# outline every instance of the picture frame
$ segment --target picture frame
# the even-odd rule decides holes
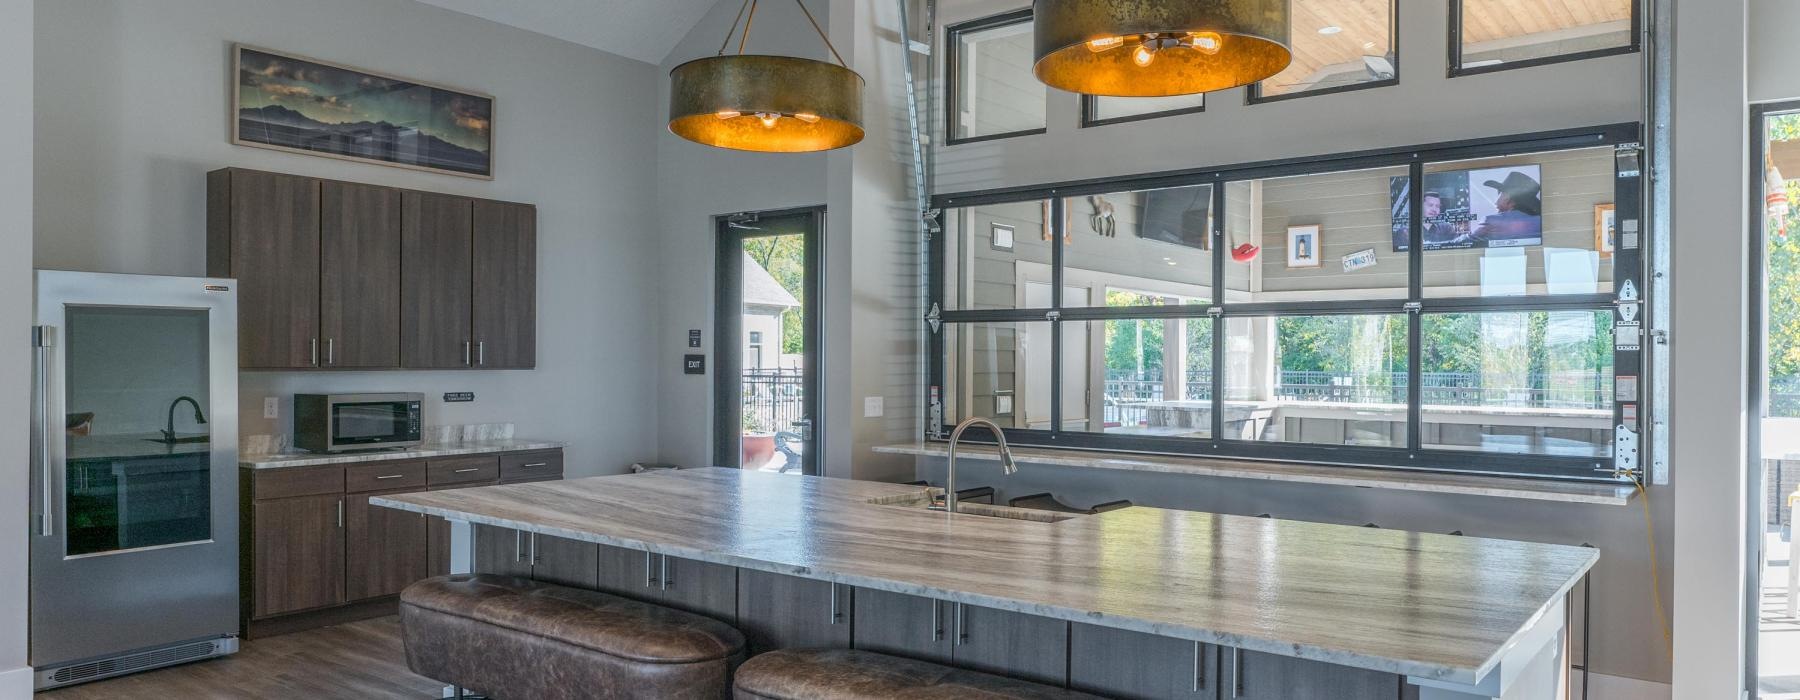
[[[1615,205],[1611,203],[1594,205],[1594,249],[1601,258],[1610,258],[1615,251],[1617,231]]]
[[[232,86],[228,117],[232,144],[486,180],[494,180],[494,97],[484,93],[406,78],[309,57],[239,43],[232,46]]]
[[[1287,268],[1318,268],[1322,266],[1322,257],[1321,253],[1322,233],[1320,224],[1292,226],[1287,227]]]
[[[990,245],[993,250],[1010,252],[1014,250],[1015,242],[1015,227],[1008,225],[995,223],[991,225]]]

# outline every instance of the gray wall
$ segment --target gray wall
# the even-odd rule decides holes
[[[664,80],[654,66],[407,0],[319,0],[301,4],[268,0],[169,0],[152,4],[119,0],[63,0],[38,3],[36,121],[38,157],[36,265],[46,268],[185,275],[204,273],[204,172],[234,166],[533,203],[539,206],[538,369],[529,371],[488,372],[244,373],[240,388],[243,431],[250,434],[288,431],[292,393],[301,392],[414,390],[428,394],[427,423],[515,422],[522,436],[568,440],[571,474],[614,472],[655,455],[657,399],[651,368],[658,240],[653,167],[660,108],[650,97]],[[231,145],[229,139],[230,44],[237,41],[496,95],[496,179],[490,182]],[[474,391],[476,402],[444,405],[436,397],[444,391]],[[282,419],[262,419],[263,397],[281,397]]]
[[[28,437],[31,372],[28,347],[22,342],[0,343],[0,396],[8,397],[0,406],[0,446],[5,446],[0,471],[0,513],[6,513],[5,527],[0,527],[0,570],[10,574],[0,577],[0,698],[22,698],[30,696],[32,675],[27,663],[28,567],[29,472]],[[21,251],[31,246],[33,181],[29,170],[21,166],[33,158],[33,0],[0,0],[0,94],[9,96],[0,103],[0,162],[13,165],[0,170],[0,250]],[[0,261],[0,328],[25,329],[33,319],[31,262],[27,256],[14,254]]]

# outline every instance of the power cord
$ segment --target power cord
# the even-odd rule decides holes
[[[1673,662],[1673,647],[1671,627],[1662,599],[1659,570],[1659,561],[1655,539],[1654,525],[1649,496],[1642,483],[1635,473],[1627,472],[1618,472],[1620,476],[1631,478],[1642,503],[1646,526],[1646,538],[1650,560],[1650,572],[1653,589],[1652,594],[1654,609],[1669,657]]]

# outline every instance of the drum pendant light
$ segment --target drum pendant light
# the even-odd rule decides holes
[[[787,56],[743,54],[759,0],[746,0],[716,56],[686,62],[672,69],[668,129],[678,136],[697,143],[729,149],[762,152],[816,152],[850,146],[863,139],[862,114],[863,79],[846,65],[803,3],[795,0],[838,63]],[[735,55],[725,53],[741,20],[743,28]]]
[[[1035,76],[1045,84],[1067,91],[1093,95],[1132,97],[1169,96],[1199,93],[1246,85],[1266,79],[1286,69],[1293,57],[1289,45],[1289,0],[1035,0],[1034,5]]]

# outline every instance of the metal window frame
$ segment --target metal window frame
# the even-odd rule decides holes
[[[928,265],[929,333],[926,439],[942,439],[955,419],[945,414],[946,358],[944,324],[1051,322],[1051,430],[1007,428],[1008,441],[1022,445],[1136,453],[1220,457],[1351,466],[1614,482],[1614,459],[1428,448],[1421,446],[1420,317],[1425,314],[1493,312],[1611,311],[1615,306],[1617,286],[1630,279],[1642,284],[1641,249],[1613,252],[1615,294],[1496,297],[1425,297],[1423,284],[1424,246],[1409,246],[1409,297],[1381,300],[1223,303],[1225,183],[1298,175],[1406,166],[1415,183],[1422,179],[1426,164],[1603,147],[1635,149],[1641,128],[1636,122],[1583,128],[1222,166],[1136,176],[937,195],[931,204],[934,211],[1002,203],[1050,200],[1052,238],[1059,241],[1065,233],[1063,201],[1072,196],[1209,184],[1213,185],[1213,303],[1151,307],[1062,307],[1063,244],[1052,247],[1052,308],[997,309],[946,309],[946,235],[931,236]],[[1222,318],[1374,314],[1408,315],[1408,442],[1402,447],[1278,443],[1228,439],[1222,437]],[[1195,319],[1213,319],[1213,429],[1210,438],[1166,438],[1062,430],[1060,323],[1112,320]],[[1621,221],[1641,217],[1640,176],[1620,177],[1615,169],[1615,208]],[[1614,352],[1614,376],[1629,372],[1641,376],[1641,353]],[[1422,189],[1412,187],[1413,211],[1419,211]],[[1418,240],[1422,222],[1413,217],[1411,239]],[[1624,408],[1614,401],[1615,423]]]
[[[1462,50],[1463,0],[1450,0],[1449,11],[1447,77],[1452,78],[1542,66],[1610,56],[1631,54],[1641,52],[1643,43],[1643,8],[1640,0],[1631,0],[1630,43],[1623,46],[1577,52],[1471,68],[1464,67]]]
[[[1370,81],[1354,84],[1304,90],[1276,95],[1264,95],[1261,80],[1246,87],[1245,105],[1264,104],[1324,95],[1395,86],[1399,84],[1401,79],[1400,56],[1400,13],[1399,0],[1390,0],[1389,44],[1390,52],[1394,57],[1394,69],[1395,73],[1393,78]]]
[[[945,29],[944,56],[944,126],[945,146],[951,146],[1043,134],[1048,130],[1048,114],[1046,110],[1046,124],[1041,127],[1016,131],[963,137],[956,136],[957,112],[960,103],[958,78],[959,56],[958,46],[960,37],[965,34],[1031,22],[1034,16],[1032,7],[1018,9],[950,25]]]
[[[1127,123],[1184,115],[1205,113],[1206,109],[1206,94],[1203,93],[1201,106],[1158,111],[1117,117],[1103,118],[1096,117],[1098,102],[1097,96],[1084,94],[1080,96],[1080,128],[1088,128]]]

